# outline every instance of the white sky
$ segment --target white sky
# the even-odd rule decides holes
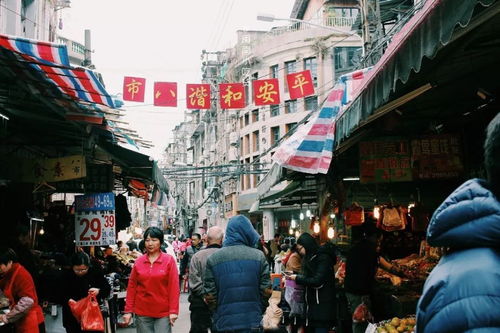
[[[236,30],[267,30],[276,25],[286,24],[284,22],[268,23],[255,20],[258,13],[272,14],[280,18],[289,18],[295,0],[125,0],[72,0],[70,8],[62,10],[63,29],[57,31],[61,35],[84,44],[84,29],[90,29],[92,34],[92,59],[97,71],[103,75],[107,90],[110,94],[122,93],[123,76],[146,77],[146,94],[144,103],[126,102],[124,107],[127,111],[125,120],[145,139],[153,142],[155,148],[141,151],[159,160],[172,135],[172,129],[185,118],[185,83],[201,83],[201,50],[217,51],[233,47],[236,41]],[[179,95],[178,108],[153,107],[153,85],[155,81],[177,82]]]

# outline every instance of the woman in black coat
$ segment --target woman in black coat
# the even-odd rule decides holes
[[[287,277],[306,287],[305,299],[307,312],[306,315],[306,331],[312,333],[327,333],[330,328],[335,325],[335,296],[334,265],[336,260],[335,248],[330,242],[320,247],[309,233],[303,233],[297,241],[297,249],[300,255],[304,258],[302,268],[302,273],[297,275],[294,274]]]
[[[71,260],[71,268],[63,273],[63,279],[61,287],[61,298],[63,310],[63,325],[68,333],[77,333],[86,332],[81,330],[80,325],[72,314],[68,304],[68,300],[72,299],[76,301],[86,297],[90,293],[96,295],[97,299],[101,301],[109,296],[111,287],[100,270],[91,266],[89,255],[83,252],[79,252],[74,254]]]

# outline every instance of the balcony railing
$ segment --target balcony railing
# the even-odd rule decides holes
[[[316,19],[310,20],[311,23],[325,26],[339,28],[346,31],[346,32],[351,31],[351,26],[356,22],[356,17],[326,17],[328,18]],[[318,29],[318,27],[306,23],[308,22],[297,22],[286,26],[276,27],[271,30],[268,35],[276,36],[291,32],[312,29]]]

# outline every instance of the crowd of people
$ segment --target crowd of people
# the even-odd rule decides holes
[[[124,306],[123,324],[130,324],[135,314],[137,333],[170,332],[178,317],[180,293],[184,286],[180,281],[189,281],[191,333],[204,332],[261,332],[265,329],[279,329],[285,312],[289,314],[287,332],[327,333],[338,321],[336,315],[336,296],[334,266],[337,262],[337,249],[329,242],[321,244],[310,233],[304,233],[296,240],[284,239],[278,234],[266,243],[245,216],[237,215],[229,220],[226,230],[211,226],[206,235],[192,234],[189,240],[166,240],[163,231],[155,227],[146,228],[141,241],[119,242],[114,250],[110,246],[91,255],[78,248],[67,261],[65,256],[48,260],[41,267],[29,249],[25,231],[21,228],[14,243],[0,243],[0,309],[9,309],[0,313],[0,332],[45,333],[43,309],[48,301],[63,305],[63,325],[68,333],[83,332],[68,306],[69,299],[79,300],[90,294],[102,301],[110,296],[112,284],[105,278],[109,273],[129,276],[126,288],[126,302]],[[446,247],[446,252],[427,280],[416,310],[417,321],[416,332],[498,332],[500,328],[500,204],[497,198],[500,192],[500,114],[488,126],[485,150],[486,180],[474,179],[467,181],[450,195],[434,213],[427,231],[427,240],[432,246]],[[398,273],[380,253],[380,238],[369,220],[361,227],[352,227],[352,247],[346,255],[344,285],[351,315],[363,303],[369,310],[376,269],[381,268]],[[285,277],[284,297],[272,284],[271,272],[282,272]],[[352,322],[353,332],[364,332],[367,322]]]

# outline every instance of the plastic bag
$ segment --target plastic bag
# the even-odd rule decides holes
[[[83,312],[86,308],[88,304],[88,300],[89,296],[86,297],[78,301],[71,299],[68,302],[69,307],[72,313],[76,320],[80,323],[81,321],[81,317]]]
[[[353,313],[352,319],[354,323],[367,322],[373,322],[374,319],[367,305],[363,302],[361,304],[357,306]]]
[[[286,280],[285,295],[285,299],[290,307],[290,316],[304,317],[305,313],[304,312],[305,306],[304,308],[305,302],[305,291],[303,286],[296,284],[296,282],[292,280]]]
[[[84,331],[104,331],[105,327],[104,326],[104,321],[103,316],[101,312],[99,304],[94,296],[90,296],[87,308],[83,312],[81,318],[81,329]]]
[[[104,331],[104,320],[98,303],[95,296],[90,295],[78,301],[75,301],[71,299],[67,302],[73,315],[80,324],[83,331]]]

